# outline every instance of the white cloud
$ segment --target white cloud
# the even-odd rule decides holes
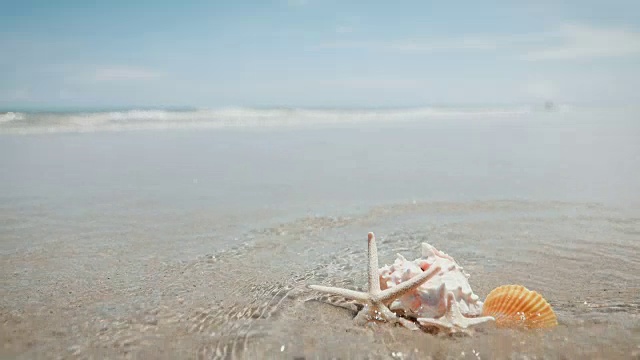
[[[109,67],[104,67],[96,69],[92,77],[92,79],[99,82],[112,81],[147,80],[157,79],[163,75],[150,69],[122,66],[111,66]]]
[[[320,44],[314,49],[360,49],[384,51],[392,51],[425,53],[455,51],[476,50],[494,50],[501,47],[514,46],[521,46],[525,44],[534,44],[540,41],[538,34],[522,34],[520,35],[505,35],[483,36],[473,35],[450,38],[416,38],[383,42],[371,41],[343,41]]]
[[[640,54],[640,32],[636,32],[628,29],[618,28],[599,28],[580,25],[565,25],[559,29],[556,36],[559,44],[547,46],[541,49],[532,50],[523,57],[528,60],[557,60],[587,58],[608,57],[617,57]]]
[[[452,38],[437,38],[407,39],[383,42],[379,41],[343,41],[320,44],[314,47],[315,50],[332,49],[353,49],[415,53],[426,53],[464,51],[496,51],[501,50],[518,54],[522,59],[534,61],[541,60],[550,60],[579,59],[601,57],[617,57],[640,54],[640,32],[619,28],[603,28],[581,25],[563,25],[552,31],[532,33],[501,35],[471,35]]]

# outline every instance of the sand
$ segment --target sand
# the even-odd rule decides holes
[[[463,203],[423,203],[376,207],[344,218],[309,217],[239,234],[239,246],[180,262],[155,253],[149,239],[126,243],[99,244],[54,240],[35,249],[3,256],[2,336],[4,357],[15,358],[280,358],[520,358],[634,358],[640,355],[640,242],[640,216],[592,204],[496,201]],[[560,325],[551,331],[518,331],[495,329],[488,325],[469,336],[434,335],[381,324],[358,328],[352,321],[355,312],[339,298],[322,296],[307,289],[305,285],[321,283],[362,289],[366,281],[366,230],[378,231],[381,263],[392,261],[396,252],[417,258],[421,241],[426,241],[452,254],[471,275],[471,286],[482,297],[499,284],[522,284],[543,294],[558,314]]]

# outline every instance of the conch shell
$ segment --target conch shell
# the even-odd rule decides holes
[[[439,266],[442,270],[435,276],[413,291],[396,300],[391,304],[390,309],[394,311],[402,311],[405,316],[416,319],[425,326],[435,326],[449,331],[467,327],[469,325],[465,318],[475,318],[481,316],[483,304],[478,295],[474,294],[468,281],[469,276],[463,269],[452,257],[429,244],[422,242],[422,257],[410,262],[399,254],[392,265],[383,267],[379,270],[381,290],[392,287],[413,277],[433,266]],[[472,325],[493,320],[492,318],[487,317],[468,322]]]
[[[524,328],[528,329],[553,327],[558,324],[556,316],[551,307],[541,295],[522,286],[518,285],[505,285],[492,290],[486,299],[482,311],[483,316],[491,316],[495,319],[497,327],[506,328]]]

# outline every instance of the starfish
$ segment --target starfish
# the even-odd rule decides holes
[[[368,237],[368,292],[361,292],[348,289],[315,285],[308,286],[314,290],[326,293],[342,296],[348,299],[356,301],[364,305],[354,319],[357,324],[364,325],[371,321],[387,321],[391,323],[398,323],[412,330],[419,330],[418,326],[409,320],[398,316],[389,309],[389,305],[396,299],[414,290],[440,272],[441,268],[437,266],[430,268],[419,275],[397,285],[384,290],[380,289],[380,281],[378,269],[378,259],[376,242],[374,233],[369,232]]]
[[[466,317],[461,312],[458,304],[456,301],[454,293],[450,291],[446,293],[446,302],[440,302],[446,304],[447,310],[443,316],[437,319],[431,318],[417,318],[417,321],[422,325],[428,327],[435,327],[439,329],[445,329],[450,333],[458,331],[465,332],[469,327],[496,320],[492,316],[477,317]],[[444,292],[443,293],[442,299],[445,297]]]

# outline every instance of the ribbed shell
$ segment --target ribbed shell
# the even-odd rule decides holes
[[[495,317],[496,322],[496,326],[502,328],[524,328],[528,329],[539,328],[549,328],[557,325],[557,318],[552,308],[542,296],[536,292],[519,285],[505,285],[492,290],[485,300],[482,315]]]

